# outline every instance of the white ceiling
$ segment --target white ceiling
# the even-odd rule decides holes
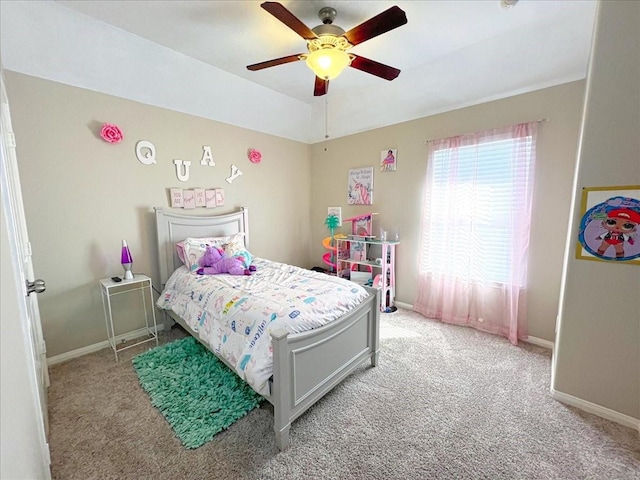
[[[442,1],[338,1],[330,0],[282,1],[283,5],[310,28],[320,24],[317,13],[324,6],[332,6],[339,12],[334,23],[348,30],[395,4],[407,12],[407,24],[354,47],[353,53],[401,69],[401,75],[391,83],[350,67],[331,83],[327,97],[313,97],[314,74],[301,61],[253,72],[247,71],[246,65],[306,51],[305,40],[260,7],[261,1],[146,1],[108,0],[86,1],[57,0],[55,14],[73,19],[64,31],[92,22],[95,35],[107,28],[129,38],[132,44],[146,40],[145,51],[154,43],[181,54],[200,63],[232,75],[225,81],[243,86],[259,84],[254,97],[274,96],[283,113],[289,115],[287,109],[307,111],[303,116],[306,131],[291,134],[275,131],[267,125],[274,122],[273,114],[264,118],[265,126],[246,125],[254,129],[309,142],[319,141],[324,137],[325,98],[328,103],[330,133],[333,138],[579,79],[586,77],[596,5],[594,0],[522,0],[510,9],[501,8],[500,0]],[[3,18],[2,46],[3,64],[8,60],[16,70],[54,79],[61,73],[45,73],[42,66],[25,66],[26,60],[5,43],[13,41],[35,42]],[[53,8],[40,2],[9,2],[2,0],[2,12],[17,15],[24,21],[37,15],[36,8],[50,12],[26,27],[37,36],[44,18],[52,18]],[[192,111],[185,103],[185,108],[170,107],[238,125],[243,121]],[[99,89],[76,78],[66,83]],[[212,83],[194,86],[191,90],[220,87]],[[61,24],[50,36],[61,35]],[[145,68],[163,69],[163,64]],[[145,54],[146,63],[154,56]]]

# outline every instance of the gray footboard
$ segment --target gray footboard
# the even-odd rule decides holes
[[[379,291],[375,289],[368,289],[370,295],[365,301],[350,313],[327,325],[301,334],[289,335],[283,328],[270,333],[272,338],[274,367],[270,401],[274,406],[274,426],[277,446],[281,451],[289,446],[289,431],[291,422],[303,413],[367,359],[371,360],[372,367],[377,365],[379,344]]]

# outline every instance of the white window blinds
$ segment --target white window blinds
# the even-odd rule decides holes
[[[532,168],[536,150],[532,134],[524,131],[514,136],[493,132],[463,136],[434,142],[430,150],[429,174],[424,237],[421,271],[456,277],[463,280],[479,282],[515,283],[522,286],[526,280],[523,275],[513,278],[513,263],[523,261],[522,255],[526,253],[526,245],[522,248],[522,221],[527,223],[525,241],[528,246],[528,229],[532,180]],[[518,268],[521,273],[527,270]]]

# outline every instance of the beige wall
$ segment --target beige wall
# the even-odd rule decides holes
[[[585,187],[640,185],[640,32],[640,2],[600,2],[587,88],[586,105],[579,159],[571,229],[558,335],[552,388],[556,391],[627,416],[623,422],[640,428],[640,267],[636,265],[575,259],[578,231],[581,214],[580,205],[581,189]]]
[[[49,357],[104,341],[106,333],[98,281],[122,273],[119,256],[121,239],[128,240],[134,259],[133,271],[146,273],[156,280],[158,275],[153,206],[168,206],[168,188],[223,187],[226,194],[226,206],[211,210],[199,209],[197,213],[224,213],[240,206],[250,207],[251,251],[258,256],[305,266],[308,260],[310,193],[310,149],[308,145],[224,124],[12,72],[5,72],[8,94],[17,144],[17,152],[27,221],[32,245],[35,275],[47,281],[47,291],[39,296],[43,329]],[[144,166],[135,156],[135,143],[140,140],[152,141],[156,147],[158,164]],[[121,144],[110,145],[96,136],[100,126],[106,122],[119,124],[126,138]],[[137,313],[132,300],[123,299],[121,332],[136,327]],[[184,183],[177,180],[173,158],[192,161],[190,180]],[[203,145],[211,145],[216,167],[200,166]],[[247,158],[248,148],[258,148],[264,156],[261,165],[251,164]],[[226,182],[232,162],[244,173],[230,185]]]
[[[584,92],[584,82],[580,81],[424,118],[322,143],[314,144],[312,148],[311,247],[312,263],[322,266],[322,239],[329,235],[324,223],[328,206],[342,206],[344,218],[371,211],[379,213],[375,218],[375,231],[381,226],[388,230],[398,229],[401,243],[397,250],[397,301],[412,305],[417,293],[417,261],[419,248],[421,205],[425,193],[423,188],[426,171],[426,140],[485,130],[545,118],[549,121],[540,124],[533,208],[528,288],[529,292],[528,316],[529,320],[529,335],[549,341],[554,340],[566,229],[569,217],[571,194]],[[350,168],[374,165],[374,206],[347,206],[347,173]],[[392,173],[378,172],[380,150],[398,148],[397,172]]]
[[[168,187],[224,187],[228,205],[212,212],[219,213],[243,205],[251,207],[251,250],[257,255],[304,266],[323,265],[321,240],[329,234],[324,224],[327,206],[343,206],[343,217],[370,211],[378,212],[375,226],[399,231],[401,243],[397,256],[397,301],[412,304],[416,294],[416,264],[426,159],[426,140],[545,118],[540,130],[531,249],[529,321],[531,336],[553,341],[557,311],[565,226],[569,217],[570,189],[577,147],[584,82],[576,82],[334,140],[311,146],[8,71],[7,86],[17,140],[27,219],[33,246],[36,275],[48,281],[47,292],[40,297],[44,333],[50,357],[102,341],[106,338],[98,280],[120,273],[119,257],[120,239],[127,238],[132,250],[135,271],[148,273],[156,280],[155,233],[151,206],[168,204]],[[346,206],[346,177],[348,168],[375,165],[374,206]],[[97,137],[96,131],[103,122],[117,123],[126,135],[122,144],[109,145]],[[158,165],[145,166],[135,158],[135,142],[145,139],[156,145]],[[381,149],[398,148],[398,171],[382,174],[376,170]],[[140,313],[132,299],[123,298],[120,334],[133,328]],[[191,179],[182,186],[176,177],[173,159],[192,160]],[[203,145],[211,145],[217,163],[216,167],[199,166]],[[258,166],[245,159],[247,148],[260,148],[265,160]],[[245,173],[231,185],[225,182],[232,162]]]

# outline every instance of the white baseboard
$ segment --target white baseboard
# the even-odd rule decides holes
[[[553,350],[554,346],[554,342],[549,341],[535,337],[528,336],[524,341],[528,343],[535,344],[534,345]],[[413,311],[413,306],[414,305],[396,301],[394,303],[397,307],[402,308]]]
[[[584,411],[629,427],[636,429],[640,434],[640,420],[587,401],[574,396],[551,389],[551,397],[556,400]]]
[[[109,341],[107,340],[101,342],[68,352],[50,357],[47,358],[47,365],[53,365],[86,355],[110,347]],[[147,328],[142,328],[118,336],[115,338],[116,344],[125,341],[129,341],[149,334]],[[164,329],[164,324],[157,324],[157,330],[160,331]]]
[[[553,342],[535,337],[529,336],[527,336],[523,341],[528,343],[548,349],[553,350],[554,348],[554,342]]]
[[[397,307],[409,310],[413,310],[413,306],[414,305],[401,302],[394,301],[394,305],[397,306]]]

